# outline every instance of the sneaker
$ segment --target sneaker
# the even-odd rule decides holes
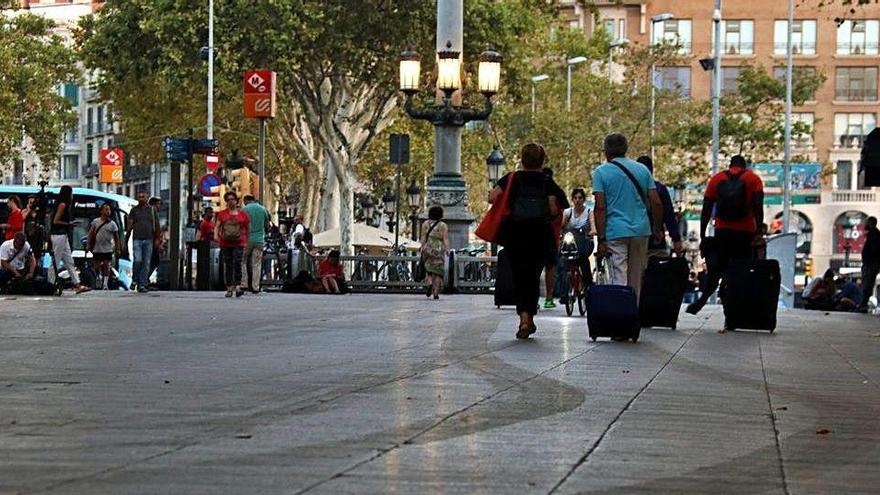
[[[135,291],[137,288],[135,281],[134,283],[133,281],[130,285],[129,289],[132,291]]]
[[[698,302],[694,302],[694,303],[689,304],[686,309],[686,312],[693,315],[697,315],[702,308],[702,307]]]
[[[551,298],[546,298],[545,301],[544,305],[544,309],[552,309],[556,308],[556,306],[555,301]]]
[[[233,294],[233,291],[231,290],[227,290],[225,294],[226,299],[227,298],[231,298]]]
[[[240,289],[237,289],[235,292],[235,297],[239,298],[240,296],[241,298],[243,294],[244,296],[244,290]]]

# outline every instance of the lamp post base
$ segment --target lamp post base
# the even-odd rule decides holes
[[[444,210],[444,216],[443,221],[449,226],[449,234],[450,248],[454,250],[464,248],[469,242],[470,228],[476,218],[468,211],[468,195],[465,181],[459,174],[449,175],[435,174],[428,183],[426,202],[426,207],[441,206]],[[427,211],[419,217],[423,220],[427,218]]]

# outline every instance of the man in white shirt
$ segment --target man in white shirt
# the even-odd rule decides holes
[[[0,286],[4,286],[11,282],[28,282],[33,279],[36,263],[31,248],[23,232],[17,232],[13,239],[3,242],[0,246]]]

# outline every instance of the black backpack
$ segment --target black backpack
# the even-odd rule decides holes
[[[541,174],[541,181],[537,184],[526,184],[526,181],[518,180],[515,186],[515,195],[511,207],[510,216],[517,221],[544,220],[549,219],[549,199],[546,189],[546,178]]]
[[[745,181],[742,180],[742,176],[745,172],[738,174],[734,174],[729,171],[723,171],[727,176],[727,180],[719,182],[717,188],[716,217],[722,220],[729,221],[739,220],[747,216],[749,212],[749,207],[747,199],[747,189]]]

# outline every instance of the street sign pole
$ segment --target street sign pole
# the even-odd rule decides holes
[[[170,170],[170,186],[169,225],[170,237],[169,241],[170,269],[170,286],[172,291],[176,291],[180,289],[180,222],[181,178],[181,166],[180,162],[176,160],[172,160]]]
[[[258,151],[259,155],[258,173],[259,177],[259,200],[261,204],[266,205],[266,200],[264,194],[265,172],[265,118],[259,118],[259,147]]]

